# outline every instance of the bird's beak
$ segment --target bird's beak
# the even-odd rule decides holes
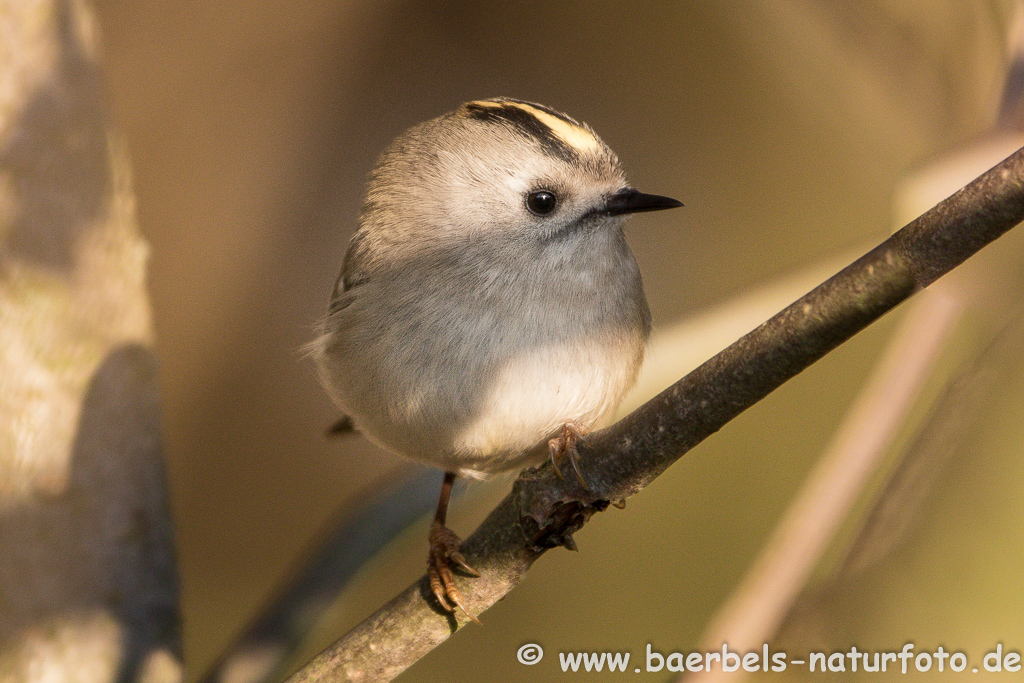
[[[607,198],[604,209],[605,214],[611,216],[676,208],[684,205],[679,201],[668,197],[650,194],[645,194],[631,188],[626,188],[611,195]]]

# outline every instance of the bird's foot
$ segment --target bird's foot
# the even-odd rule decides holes
[[[549,440],[548,444],[551,463],[557,475],[564,479],[558,463],[564,455],[568,458],[579,481],[585,490],[590,490],[583,477],[578,463],[579,455],[576,446],[576,442],[584,438],[589,432],[589,427],[575,420],[570,420],[561,427],[557,436]]]
[[[447,611],[454,612],[454,606],[458,606],[474,623],[480,624],[479,619],[467,609],[461,595],[456,586],[450,563],[456,564],[473,577],[480,574],[469,566],[460,550],[461,539],[441,522],[434,520],[429,536],[428,576],[431,589],[439,604]]]

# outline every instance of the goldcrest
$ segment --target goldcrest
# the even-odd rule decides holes
[[[459,551],[459,538],[445,526],[448,499],[455,476],[479,478],[566,455],[585,486],[572,443],[611,415],[637,377],[652,324],[639,270],[621,229],[627,214],[682,206],[675,199],[640,193],[628,185],[618,159],[590,127],[548,107],[507,97],[468,102],[454,111],[417,125],[398,137],[382,155],[371,174],[356,233],[352,237],[319,338],[311,345],[324,386],[351,425],[383,449],[441,468],[447,473],[431,533],[428,575],[439,604],[449,611],[457,604],[474,621],[453,581],[452,562],[474,574]]]

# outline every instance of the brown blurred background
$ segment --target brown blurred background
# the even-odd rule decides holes
[[[322,433],[335,414],[299,351],[325,307],[357,214],[365,176],[379,151],[402,129],[475,98],[506,95],[549,104],[591,124],[619,155],[637,188],[681,198],[686,209],[635,218],[626,230],[643,272],[656,326],[665,326],[775,277],[889,233],[893,187],[906,171],[970,140],[991,127],[1004,74],[1012,2],[936,3],[926,0],[859,2],[642,3],[598,2],[176,2],[97,0],[111,106],[132,153],[140,223],[152,246],[150,288],[155,315],[169,471],[183,586],[187,666],[193,678],[223,649],[336,509],[402,463],[361,440],[327,441]],[[484,628],[469,628],[407,672],[403,680],[560,680],[554,653],[566,650],[631,650],[636,657],[650,641],[663,651],[688,649],[744,570],[831,433],[894,325],[891,315],[799,377],[680,462],[625,509],[600,516],[577,537],[581,554],[555,550],[538,563],[522,586],[484,616]],[[317,642],[322,646],[420,575],[425,557],[425,520],[372,562],[337,605]],[[876,606],[844,605],[845,643],[880,637],[891,649],[923,636],[915,589],[886,582],[920,565],[897,555],[860,596],[878,598]],[[978,591],[970,618],[959,601],[946,610],[984,643],[1024,633],[1020,613],[998,612],[1000,601],[979,587],[991,584],[992,563],[956,564],[957,579],[941,572],[943,591]],[[508,487],[504,481],[475,486],[453,509],[451,525],[465,535]],[[1019,565],[1021,539],[999,536],[1001,574]],[[516,648],[540,642],[551,659],[529,669],[515,662]],[[878,635],[878,604],[904,616]],[[1012,462],[997,478],[1013,481],[1021,466]],[[977,500],[971,488],[953,498]]]

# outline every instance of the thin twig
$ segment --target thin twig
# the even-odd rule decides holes
[[[722,608],[702,640],[705,652],[727,643],[736,652],[754,651],[771,638],[785,618],[810,575],[875,472],[922,389],[962,313],[962,306],[950,298],[942,295],[917,299],[832,441],[799,492],[761,554],[727,604]],[[725,680],[741,680],[746,672],[725,672],[717,668],[679,679],[703,683]]]
[[[1020,150],[691,373],[612,427],[592,434],[581,448],[589,490],[584,490],[574,478],[559,479],[549,467],[523,471],[512,490],[461,548],[481,577],[461,581],[459,586],[470,609],[478,615],[510,591],[540,554],[557,545],[572,545],[572,535],[596,512],[641,490],[687,451],[788,380],[914,293],[931,283],[1024,219],[1024,150]],[[388,681],[442,642],[465,623],[438,609],[431,598],[424,577],[349,632],[291,678],[292,683],[329,680]]]

